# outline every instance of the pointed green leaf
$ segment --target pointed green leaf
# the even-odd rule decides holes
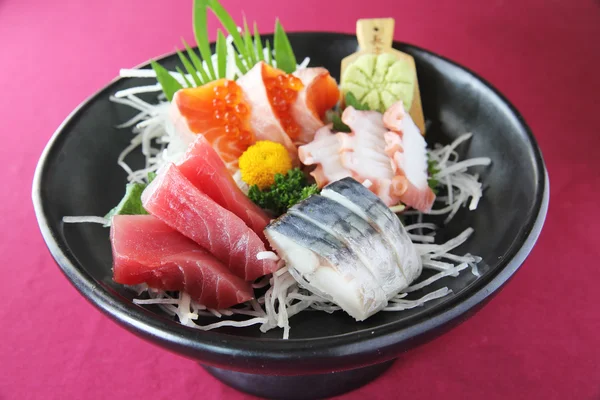
[[[233,19],[219,2],[218,0],[195,0],[202,3],[206,3],[217,17],[223,26],[232,37],[235,46],[237,50],[249,66],[252,63],[246,51],[244,41],[237,29],[237,25]]]
[[[195,87],[191,83],[187,78],[184,73],[178,65],[176,68],[176,70],[179,74],[180,73],[185,83],[187,88]]]
[[[208,69],[208,74],[211,80],[217,79],[212,62],[210,46],[208,38],[207,23],[207,10],[212,0],[194,0],[193,19],[193,25],[194,35],[202,58],[206,61]]]
[[[258,29],[256,22],[254,24],[254,46],[256,50],[258,61],[264,61],[264,53],[262,41]]]
[[[184,54],[177,50],[177,56],[178,54],[180,60],[184,66],[188,74],[190,74],[196,86],[201,86],[202,84],[191,63]]]
[[[233,52],[236,65],[241,73],[244,74],[247,72],[248,72],[248,70],[241,60],[240,56],[237,52]]]
[[[224,35],[220,29],[219,29],[217,33],[216,50],[217,58],[218,74],[218,78],[226,78],[226,67],[228,51],[227,46],[226,39]]]
[[[189,58],[192,62],[203,84],[210,81],[209,77],[203,65],[202,61],[193,49],[188,45],[186,41],[182,39],[182,41],[186,49]]]
[[[274,40],[275,60],[276,58],[277,67],[287,73],[291,73],[295,71],[297,67],[296,60],[294,53],[288,38],[278,18],[275,25]]]
[[[347,92],[345,96],[345,105],[348,106],[352,106],[354,109],[364,111],[368,111],[370,107],[366,104],[361,103],[354,95],[352,92]]]
[[[248,65],[248,69],[249,68],[253,67],[258,61],[256,56],[251,34],[248,26],[246,18],[244,16],[243,21],[244,28],[243,29],[245,48],[249,58],[251,59],[251,64]]]
[[[265,45],[265,46],[267,50],[267,56],[266,63],[272,66],[273,66],[272,50],[270,44],[269,40],[267,38]]]
[[[152,60],[151,61],[151,65],[157,76],[158,83],[160,83],[167,100],[171,101],[175,93],[180,89],[182,89],[182,85],[163,67],[159,64]]]

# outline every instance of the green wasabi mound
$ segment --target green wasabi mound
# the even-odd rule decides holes
[[[394,54],[368,54],[359,57],[345,69],[342,79],[341,90],[344,95],[349,92],[353,93],[361,103],[368,105],[369,109],[383,112],[394,103],[401,100],[406,110],[410,110],[413,99],[415,79],[415,71],[409,62],[397,59]]]

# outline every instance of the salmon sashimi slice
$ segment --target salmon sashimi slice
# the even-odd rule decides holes
[[[250,125],[250,118],[251,112],[242,90],[236,82],[224,79],[220,79],[198,87],[181,89],[175,93],[170,110],[170,118],[179,134],[188,143],[193,135],[203,135],[225,163],[232,174],[237,170],[238,159],[245,150],[256,141]]]
[[[110,237],[113,255],[113,279],[118,283],[130,285],[145,283],[152,288],[170,291],[185,291],[196,301],[206,307],[220,309],[248,301],[254,297],[252,289],[249,283],[231,273],[222,263],[197,244],[151,215],[116,215],[112,220]]]
[[[347,107],[342,114],[342,121],[352,129],[349,134],[332,132],[330,126],[324,126],[318,130],[313,141],[305,145],[299,147],[299,156],[302,163],[317,166],[311,173],[320,187],[346,177],[351,177],[369,187],[370,191],[376,194],[386,205],[391,206],[400,202],[424,212],[429,212],[436,196],[428,185],[426,143],[409,114],[404,112],[402,102],[397,102],[383,115],[375,111],[358,111],[351,107]]]
[[[326,111],[334,107],[338,101],[340,96],[340,92],[336,82],[327,69],[320,67],[308,68],[297,70],[293,75],[300,79],[303,85],[292,107],[292,115],[300,129],[298,135],[292,139],[296,145],[302,145],[312,141],[317,130],[325,125],[324,122]]]
[[[292,133],[298,132],[299,128],[293,119],[284,112],[293,102],[302,86],[301,82],[296,78],[272,67],[263,62],[259,62],[248,72],[237,80],[237,84],[242,88],[247,102],[250,106],[250,126],[256,137],[256,141],[267,140],[279,143],[285,146],[289,153],[294,166],[298,165],[297,150],[286,129]]]
[[[196,140],[191,144],[184,156],[177,166],[180,171],[195,187],[203,192],[218,204],[240,218],[266,243],[263,232],[270,219],[266,213],[249,199],[238,187],[223,162],[215,151],[204,137],[198,136]]]
[[[150,213],[185,236],[193,240],[223,263],[231,272],[247,281],[252,281],[259,277],[274,272],[277,268],[277,262],[268,259],[258,260],[258,253],[266,251],[264,243],[256,233],[245,224],[243,220],[218,204],[206,194],[195,187],[180,171],[174,164],[168,164],[148,186],[142,194],[142,202],[145,209]]]

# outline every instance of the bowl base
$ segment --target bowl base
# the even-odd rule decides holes
[[[287,376],[261,375],[234,371],[203,365],[206,370],[212,375],[227,385],[245,393],[264,398],[282,400],[301,400],[321,399],[345,393],[358,388],[370,382],[382,374],[392,365],[395,359],[387,362],[352,370],[322,374]]]

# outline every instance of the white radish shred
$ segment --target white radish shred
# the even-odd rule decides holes
[[[110,224],[109,220],[102,217],[94,216],[66,216],[62,219],[64,223],[94,223],[106,225]]]
[[[481,182],[478,181],[478,176],[467,172],[468,168],[479,166],[489,166],[491,163],[491,159],[487,157],[480,157],[462,160],[459,161],[458,153],[454,150],[460,145],[472,137],[471,132],[460,136],[447,146],[436,146],[436,148],[428,151],[429,158],[435,162],[440,171],[432,177],[444,185],[447,192],[446,196],[436,198],[436,202],[445,201],[445,207],[431,210],[428,214],[435,215],[448,215],[444,222],[448,223],[466,203],[470,198],[469,207],[470,210],[475,210],[483,194],[483,188]]]
[[[262,251],[257,253],[256,258],[259,260],[263,260],[267,259],[268,260],[279,261],[280,259],[280,257],[275,253],[271,251]]]

